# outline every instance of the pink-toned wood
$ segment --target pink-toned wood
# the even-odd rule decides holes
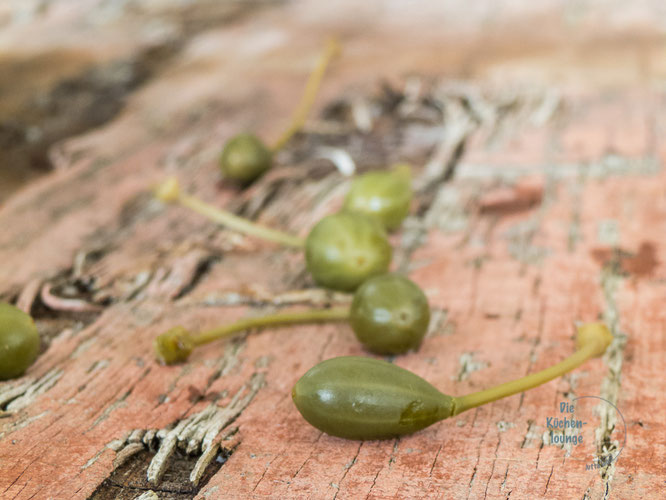
[[[278,3],[204,23],[209,3],[191,32],[175,2],[151,2],[156,11],[119,11],[104,21],[92,1],[70,7],[61,2],[26,23],[8,24],[1,47],[35,54],[72,47],[99,63],[133,55],[147,46],[146,18],[163,22],[161,34],[174,30],[181,47],[149,81],[130,95],[125,109],[106,126],[55,145],[51,154],[58,169],[13,195],[0,210],[0,297],[28,302],[46,285],[52,293],[76,278],[95,278],[93,290],[79,299],[104,306],[103,312],[48,310],[38,304],[35,311],[47,348],[24,377],[0,384],[0,498],[88,498],[113,471],[114,461],[134,430],[164,430],[204,411],[229,407],[235,395],[248,401],[220,436],[236,425],[234,452],[197,495],[202,498],[663,498],[666,456],[664,358],[666,351],[666,170],[663,15],[657,2],[576,10],[552,1],[524,12],[530,1],[500,8],[492,0],[471,11],[467,3],[407,2]],[[358,443],[325,436],[305,423],[291,402],[290,389],[299,376],[320,360],[340,355],[365,355],[346,325],[303,326],[265,331],[197,350],[187,365],[162,368],[153,361],[151,339],[176,323],[195,330],[274,309],[274,302],[322,303],[322,293],[288,294],[311,284],[299,253],[239,237],[177,207],[164,207],[150,197],[149,188],[168,174],[179,176],[186,189],[213,203],[246,210],[264,222],[304,235],[319,218],[339,205],[348,183],[326,165],[299,160],[287,151],[285,164],[244,195],[219,179],[216,162],[221,143],[234,132],[250,127],[265,137],[276,137],[291,109],[325,34],[339,33],[345,51],[326,78],[320,102],[361,100],[377,94],[377,83],[385,79],[401,90],[409,74],[421,75],[422,92],[449,99],[445,129],[411,129],[384,150],[387,160],[412,159],[421,180],[443,134],[468,122],[456,112],[455,95],[464,94],[491,113],[470,126],[452,179],[431,184],[414,203],[421,209],[394,240],[397,263],[426,291],[434,312],[432,330],[420,350],[394,360],[450,394],[462,394],[547,367],[573,352],[573,322],[606,319],[617,337],[609,355],[528,393],[490,404],[396,441]],[[568,451],[543,442],[547,418],[557,415],[559,403],[579,396],[601,396],[617,405],[627,423],[626,446],[610,468],[587,470],[596,449],[591,442]],[[375,166],[373,152],[355,150],[348,145],[362,167]],[[396,120],[377,123],[391,133]],[[311,132],[331,124],[313,120]],[[595,417],[588,433],[605,426]]]

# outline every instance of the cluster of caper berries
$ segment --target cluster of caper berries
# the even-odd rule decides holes
[[[245,234],[293,247],[304,249],[307,269],[318,285],[335,290],[352,292],[368,278],[388,272],[393,252],[385,231],[397,228],[408,214],[412,194],[409,168],[402,165],[390,171],[379,171],[367,173],[354,179],[341,211],[324,217],[313,227],[306,239],[260,225],[229,212],[212,206],[194,197],[181,192],[177,179],[168,177],[155,191],[156,197],[165,202],[178,203],[195,211],[220,224]]]
[[[301,130],[305,123],[306,117],[313,104],[327,66],[331,59],[339,53],[340,49],[336,40],[332,39],[328,43],[308,81],[301,101],[294,114],[290,125],[275,143],[269,147],[253,133],[241,133],[228,140],[224,146],[220,158],[220,168],[225,177],[244,185],[251,183],[270,169],[273,161],[273,155],[283,148],[295,134]]]
[[[409,166],[399,165],[390,171],[369,172],[354,179],[341,211],[324,217],[312,229],[305,240],[286,233],[265,227],[209,205],[194,197],[181,193],[176,178],[170,178],[159,186],[155,195],[164,202],[177,202],[223,225],[240,232],[304,250],[307,269],[317,284],[330,289],[355,293],[351,308],[275,314],[259,318],[251,318],[196,334],[191,333],[182,327],[176,327],[157,337],[154,343],[157,359],[167,364],[185,361],[194,347],[251,328],[318,321],[348,320],[356,336],[369,351],[380,354],[401,354],[420,345],[429,324],[430,312],[426,297],[416,284],[401,275],[388,273],[392,255],[392,249],[385,230],[397,228],[408,214],[412,193]]]
[[[388,273],[369,279],[355,292],[351,306],[326,309],[318,309],[296,312],[279,313],[260,317],[244,319],[196,334],[192,333],[180,326],[175,327],[160,335],[154,340],[154,347],[157,358],[163,363],[170,364],[186,361],[195,347],[251,329],[272,326],[332,321],[349,321],[355,335],[367,350],[379,354],[401,354],[419,347],[426,333],[430,317],[430,311],[426,297],[417,285],[405,277],[394,273]]]
[[[176,179],[167,180],[157,191],[157,196],[164,201],[178,202],[232,229],[283,244],[304,249],[307,266],[316,283],[327,288],[355,293],[350,307],[280,313],[257,318],[249,318],[196,334],[178,326],[157,337],[154,346],[158,359],[167,364],[185,361],[195,347],[251,328],[325,321],[348,321],[357,338],[369,352],[385,355],[401,354],[420,346],[429,325],[430,311],[426,297],[416,284],[401,275],[387,272],[393,255],[385,232],[397,229],[409,212],[412,194],[409,166],[399,165],[390,171],[371,172],[354,179],[340,212],[324,217],[312,229],[305,240],[292,235],[264,227],[208,205],[196,198],[181,194]],[[340,357],[321,362],[300,378],[291,392],[294,403],[304,419],[318,429],[333,436],[359,440],[387,439],[415,432],[437,422],[478,406],[531,389],[570,371],[592,357],[601,356],[614,338],[602,323],[589,323],[578,328],[577,351],[564,361],[538,373],[479,392],[460,397],[446,396],[419,376],[385,361],[360,357]],[[256,163],[270,164],[270,154],[252,135],[235,138],[239,145],[249,144],[247,156],[257,158]]]
[[[40,337],[33,320],[30,315],[7,303],[0,303],[0,380],[6,380],[21,376],[36,359],[40,348]]]
[[[602,356],[614,338],[605,325],[598,323],[588,323],[579,327],[576,341],[577,349],[575,353],[563,361],[543,371],[485,390],[460,397],[454,397],[443,394],[428,382],[415,374],[385,361],[360,357],[340,357],[327,360],[316,365],[298,380],[292,391],[292,398],[301,415],[314,427],[332,436],[358,440],[390,439],[418,431],[437,422],[490,402],[526,391],[567,373],[591,358]]]
[[[167,364],[185,361],[195,347],[253,328],[323,321],[348,321],[357,338],[369,352],[385,355],[401,354],[420,346],[429,325],[430,311],[426,297],[417,285],[405,277],[387,271],[393,254],[385,232],[397,229],[409,212],[412,194],[409,166],[399,164],[390,171],[371,172],[354,179],[340,212],[324,217],[311,230],[305,239],[259,225],[180,193],[176,179],[170,179],[159,187],[156,194],[163,201],[178,202],[234,230],[282,244],[303,249],[308,270],[317,284],[331,289],[355,293],[350,307],[279,313],[262,317],[245,319],[196,334],[178,326],[157,337],[153,345],[158,359]],[[460,397],[446,396],[419,376],[385,361],[360,357],[340,357],[321,362],[300,378],[292,390],[292,398],[299,412],[314,427],[333,436],[362,440],[393,438],[418,431],[434,423],[475,407],[528,390],[564,374],[593,357],[602,355],[614,338],[602,323],[589,323],[578,328],[577,351],[564,361],[545,370],[483,391]],[[329,48],[309,82],[305,97],[289,129],[272,148],[268,148],[253,134],[241,134],[231,139],[222,152],[220,164],[225,176],[245,184],[251,182],[271,167],[273,153],[283,147],[302,125],[333,49]]]

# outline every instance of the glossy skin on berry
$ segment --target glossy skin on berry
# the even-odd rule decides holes
[[[242,184],[247,184],[255,180],[267,171],[272,166],[272,153],[259,138],[252,134],[247,133],[243,133],[235,136],[228,141],[224,147],[220,159],[220,167],[225,177]]]
[[[330,435],[354,440],[388,439],[415,432],[452,415],[455,409],[454,399],[442,393],[426,381],[415,374],[383,360],[351,356],[330,359],[317,364],[298,380],[292,391],[292,399],[299,412],[314,427]]]
[[[5,380],[21,376],[38,356],[40,347],[40,337],[33,320],[30,316],[12,305],[0,302],[0,380]]]
[[[374,217],[389,231],[397,229],[408,214],[412,197],[411,179],[408,165],[399,165],[390,171],[377,171],[366,173],[354,179],[344,202],[344,210],[357,213],[362,213]]]
[[[377,222],[363,215],[342,212],[323,217],[310,232],[305,242],[305,256],[308,270],[319,285],[331,289],[343,291],[352,291],[370,277],[387,272],[392,256],[392,249],[387,239],[385,232]]]
[[[419,347],[426,333],[430,319],[430,310],[427,299],[419,287],[407,278],[395,273],[390,273],[371,278],[364,282],[355,293],[350,312],[350,324],[359,341],[370,351],[379,354],[401,354]]]

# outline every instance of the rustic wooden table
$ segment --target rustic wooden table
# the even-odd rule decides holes
[[[8,2],[1,8],[0,125],[6,138],[0,230],[0,297],[32,311],[43,337],[43,353],[22,379],[0,382],[0,498],[81,498],[663,498],[666,492],[665,365],[666,341],[666,141],[666,13],[658,1],[619,6],[613,2],[510,2],[449,3],[315,2],[90,2]],[[616,337],[607,355],[539,388],[477,409],[397,441],[360,443],[328,437],[305,423],[290,400],[291,385],[309,368],[326,357],[365,354],[346,325],[303,326],[254,332],[196,351],[188,364],[164,368],[153,361],[151,339],[176,323],[195,329],[280,309],[306,307],[346,300],[315,288],[298,253],[236,235],[180,208],[162,206],[148,190],[166,175],[177,175],[189,192],[252,218],[303,235],[317,219],[337,208],[349,184],[326,157],[325,146],[349,152],[360,172],[407,160],[415,166],[416,201],[403,230],[393,237],[395,265],[425,289],[434,312],[429,334],[420,351],[394,359],[449,394],[462,394],[545,368],[572,353],[574,322],[604,319]],[[274,138],[287,118],[326,34],[338,34],[345,50],[328,75],[316,110],[303,133],[279,156],[277,168],[243,192],[221,181],[215,162],[223,140],[243,128]],[[560,416],[560,403],[577,400],[587,418],[583,444],[553,445],[547,419]],[[55,168],[11,196],[28,152]],[[598,458],[610,453],[616,460],[599,465]]]

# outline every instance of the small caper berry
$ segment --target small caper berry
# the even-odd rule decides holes
[[[411,181],[409,167],[401,164],[390,171],[376,171],[363,174],[354,180],[345,199],[343,208],[348,211],[365,214],[374,217],[389,231],[397,229],[408,214],[412,197]]]
[[[7,303],[0,303],[0,381],[18,377],[24,373],[37,357],[40,347],[40,337],[33,320],[30,316],[19,309]]]
[[[271,167],[272,161],[272,153],[257,136],[249,133],[241,133],[228,140],[223,149],[220,159],[220,167],[225,177],[246,185],[262,175]]]
[[[305,253],[307,268],[317,283],[326,288],[344,291],[353,291],[368,278],[386,272],[391,262],[392,250],[383,228],[372,219],[361,214],[340,212],[324,217],[314,226],[307,237],[305,244]]]
[[[427,299],[419,287],[406,277],[393,273],[371,277],[356,290],[350,311],[350,324],[359,341],[370,351],[380,354],[401,354],[419,347],[429,325],[430,311]]]
[[[361,357],[339,357],[324,361],[316,365],[300,378],[293,388],[292,397],[295,405],[305,420],[318,429],[334,436],[350,439],[367,440],[391,438],[415,432],[452,415],[454,410],[453,398],[442,393],[419,376],[386,361]]]

